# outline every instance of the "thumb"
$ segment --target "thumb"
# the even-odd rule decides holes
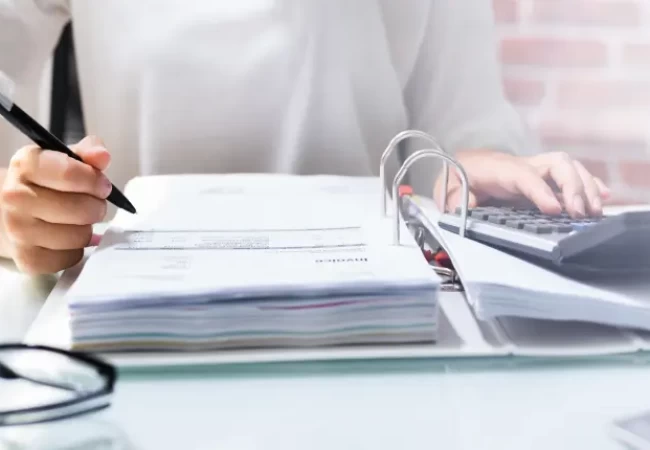
[[[110,164],[110,154],[105,147],[102,140],[94,136],[87,136],[78,143],[70,147],[73,152],[80,156],[83,161],[101,171],[106,170]]]

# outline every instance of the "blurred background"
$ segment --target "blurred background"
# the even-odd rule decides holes
[[[650,0],[486,0],[493,2],[499,39],[499,55],[503,68],[503,82],[506,94],[541,141],[546,151],[565,151],[581,161],[612,188],[617,199],[625,202],[650,201]],[[66,111],[66,115],[52,114],[52,129],[70,143],[77,141],[84,135],[70,28],[63,35],[56,53],[53,73],[54,85],[52,111]]]
[[[587,167],[611,186],[617,196],[631,201],[650,201],[650,0],[492,0],[494,6],[500,41],[499,53],[503,67],[504,85],[507,95],[542,141],[545,149],[565,151],[584,162]]]

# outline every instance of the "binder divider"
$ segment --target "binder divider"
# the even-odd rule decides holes
[[[434,149],[426,149],[417,151],[407,158],[395,176],[392,186],[392,195],[394,203],[394,226],[393,231],[394,245],[400,245],[400,197],[398,192],[400,184],[409,168],[417,161],[424,158],[431,157],[443,159],[447,163],[454,165],[461,176],[462,192],[461,223],[459,233],[461,237],[465,237],[465,233],[467,222],[467,217],[469,202],[469,182],[468,177],[462,165],[438,147]],[[445,179],[443,205],[446,205],[446,193],[448,185],[448,179]]]
[[[381,156],[379,174],[381,190],[381,217],[386,217],[386,210],[387,206],[386,193],[385,166],[386,163],[398,145],[402,141],[409,138],[417,138],[425,140],[432,146],[443,152],[442,147],[433,136],[419,130],[406,130],[399,133],[391,140]],[[449,170],[447,161],[444,161],[443,168],[443,183],[446,187],[448,184]],[[446,205],[447,190],[443,190],[443,205]]]

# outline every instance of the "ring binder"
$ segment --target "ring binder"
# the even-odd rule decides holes
[[[382,217],[386,217],[386,208],[385,171],[385,164],[396,147],[401,141],[411,137],[423,139],[427,141],[434,147],[444,152],[443,148],[434,137],[420,130],[406,130],[399,133],[391,140],[381,156],[380,165],[380,175],[379,173],[381,190],[381,213]],[[448,184],[449,170],[447,162],[446,160],[443,165],[443,183],[446,187]],[[443,195],[443,205],[446,205],[446,199],[447,193],[445,188]]]
[[[430,252],[437,253],[438,250],[442,250],[441,246],[416,216],[412,216],[407,212],[408,217],[406,218],[407,226],[411,229],[416,242],[423,254]],[[451,291],[458,292],[463,292],[464,288],[459,277],[454,268],[450,268],[439,265],[434,259],[429,263],[433,271],[439,276],[444,279],[441,285],[441,290],[447,292]],[[408,196],[404,196],[403,201],[406,205],[411,201]],[[404,211],[408,211],[407,207]]]
[[[437,275],[447,279],[441,285],[441,290],[444,292],[448,292],[452,291],[457,292],[464,292],[464,289],[455,271],[444,267],[432,266],[432,269]]]
[[[394,245],[400,245],[400,198],[398,194],[399,186],[409,168],[416,162],[421,159],[428,157],[435,157],[444,159],[447,162],[455,166],[461,175],[462,189],[461,223],[459,233],[460,237],[465,237],[465,233],[467,221],[467,217],[469,202],[469,184],[467,175],[460,163],[442,151],[435,149],[425,149],[416,152],[408,157],[397,173],[393,182],[392,189],[392,194],[395,207],[394,226]],[[447,192],[447,184],[445,184],[444,192]]]

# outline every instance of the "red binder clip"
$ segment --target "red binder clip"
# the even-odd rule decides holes
[[[398,192],[400,197],[405,196],[409,196],[413,194],[413,190],[411,186],[407,185],[400,185],[399,188]]]
[[[445,251],[441,250],[434,255],[434,261],[440,266],[452,269],[452,264],[448,254]]]

